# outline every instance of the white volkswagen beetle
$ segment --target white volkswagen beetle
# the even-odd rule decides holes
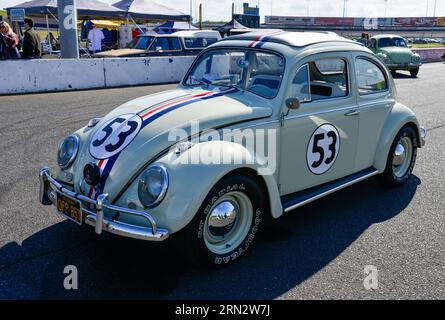
[[[128,237],[151,241],[163,241],[169,237],[178,239],[184,253],[195,261],[208,266],[226,265],[244,255],[254,241],[259,230],[267,221],[340,189],[374,176],[393,186],[402,184],[411,176],[418,148],[424,145],[426,131],[421,128],[412,110],[396,101],[396,88],[388,70],[371,51],[357,43],[333,34],[269,31],[265,33],[249,33],[228,38],[213,45],[199,55],[177,89],[139,98],[124,104],[100,119],[92,119],[88,125],[63,140],[58,151],[58,170],[51,172],[47,167],[40,170],[40,200],[43,205],[56,205],[58,212],[77,223],[91,225],[99,235],[104,231]]]

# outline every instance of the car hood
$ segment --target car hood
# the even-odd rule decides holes
[[[125,188],[130,179],[138,173],[151,161],[178,142],[175,135],[169,137],[173,129],[180,129],[189,136],[197,133],[195,128],[199,123],[199,132],[208,129],[219,128],[246,121],[270,117],[273,113],[272,107],[264,106],[264,99],[247,92],[242,92],[235,89],[227,89],[214,91],[199,89],[176,89],[136,99],[126,103],[117,108],[104,117],[93,129],[83,128],[89,132],[83,135],[81,149],[74,168],[76,185],[83,179],[83,169],[86,164],[92,162],[97,164],[101,170],[102,182],[101,191],[109,194],[111,199]],[[107,123],[119,117],[135,117],[140,123],[140,128],[135,135],[120,152],[107,154],[96,152],[93,142],[102,139],[105,135]],[[114,136],[113,144],[119,140],[118,136]]]
[[[137,56],[143,54],[147,53],[146,52],[145,50],[135,49],[120,49],[116,50],[113,50],[97,53],[93,56],[99,58],[108,57],[118,57],[133,56]]]
[[[398,47],[386,47],[388,48],[384,48],[380,49],[380,52],[385,53],[393,62],[400,63],[409,63],[411,60],[414,54],[411,50],[410,48]]]

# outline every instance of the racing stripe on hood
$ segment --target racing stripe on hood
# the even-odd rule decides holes
[[[206,100],[222,96],[228,94],[237,92],[239,90],[236,88],[232,88],[222,91],[209,91],[198,94],[161,105],[155,108],[139,114],[143,121],[141,130],[146,126],[166,114],[177,109],[194,103],[199,101]],[[98,192],[92,191],[92,196],[96,197],[103,192],[106,182],[110,174],[112,169],[118,158],[121,152],[120,152],[105,160],[100,160],[98,164],[101,172],[101,177]]]

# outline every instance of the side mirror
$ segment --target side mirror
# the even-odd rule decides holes
[[[288,98],[285,103],[287,108],[290,109],[294,110],[299,109],[301,104],[300,103],[299,99],[295,98]]]

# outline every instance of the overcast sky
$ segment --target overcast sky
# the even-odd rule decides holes
[[[260,3],[261,15],[283,15],[306,16],[309,8],[309,14],[312,16],[343,16],[343,0],[250,0],[250,5],[256,5]],[[387,0],[387,16],[418,16],[433,15],[435,0]],[[237,8],[240,10],[243,2],[249,2],[249,0],[192,0],[193,4],[193,15],[196,16],[196,8],[199,3],[203,3],[203,10],[204,20],[226,21],[230,19],[232,2],[235,2]],[[347,16],[384,16],[385,12],[385,0],[347,0]],[[177,9],[186,13],[190,13],[190,0],[154,0],[157,2]],[[436,0],[437,4],[436,16],[445,16],[445,0]],[[0,6],[5,7],[18,4],[26,0],[0,0]],[[114,3],[119,0],[101,0],[110,3]]]

